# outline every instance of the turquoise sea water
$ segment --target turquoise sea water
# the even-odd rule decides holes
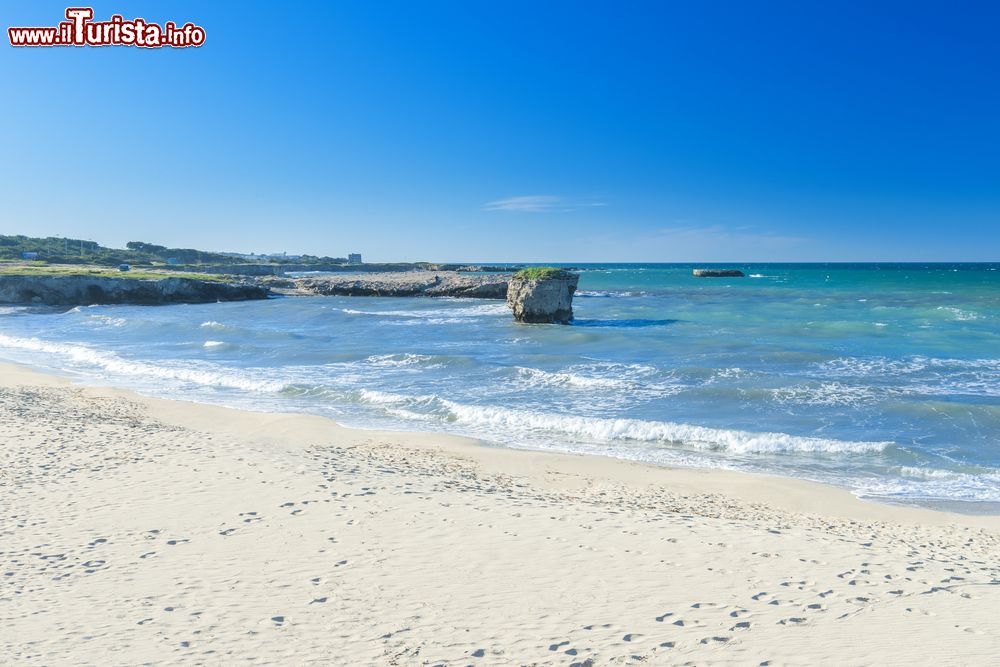
[[[480,300],[342,297],[282,298],[259,302],[154,307],[106,306],[68,309],[0,308],[0,356],[98,383],[115,383],[150,394],[257,409],[316,412],[353,426],[445,431],[475,436],[497,445],[601,454],[656,463],[764,471],[837,483],[865,496],[911,501],[1000,501],[1000,264],[910,265],[738,265],[748,278],[694,279],[689,265],[583,265],[573,326],[517,325],[502,302]]]

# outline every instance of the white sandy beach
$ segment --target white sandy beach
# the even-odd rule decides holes
[[[315,416],[250,413],[189,403],[142,398],[126,391],[86,388],[13,366],[0,366],[0,664],[220,664],[469,665],[552,664],[995,665],[1000,644],[1000,519],[867,503],[837,489],[793,480],[726,472],[661,469],[605,459],[498,449],[447,436],[352,430]]]

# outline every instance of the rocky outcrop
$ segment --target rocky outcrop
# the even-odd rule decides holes
[[[152,305],[174,303],[196,303],[258,299],[268,297],[268,289],[260,285],[248,283],[235,283],[171,277],[160,279],[150,279],[77,275],[59,276],[0,275],[0,302],[22,304],[62,305],[129,304]]]
[[[505,299],[509,275],[472,276],[456,272],[410,271],[405,272],[351,274],[294,278],[263,278],[259,282],[272,288],[276,293],[290,295],[366,296],[442,296],[493,299]]]
[[[744,277],[745,275],[742,271],[733,269],[693,269],[693,277]]]
[[[257,276],[284,275],[290,273],[315,272],[349,274],[370,273],[441,272],[471,272],[510,273],[514,267],[491,265],[453,264],[436,264],[424,262],[416,263],[367,263],[358,265],[327,263],[253,263],[231,264],[200,264],[188,266],[156,267],[160,270],[195,271],[202,273]]]
[[[507,304],[512,309],[515,320],[527,323],[556,323],[565,324],[573,320],[572,299],[578,285],[579,275],[566,271],[551,271],[538,277],[524,271],[511,277],[507,292]]]

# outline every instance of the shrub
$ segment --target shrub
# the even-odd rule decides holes
[[[514,274],[515,278],[527,280],[540,280],[566,277],[569,273],[563,269],[555,267],[530,267],[521,270]]]

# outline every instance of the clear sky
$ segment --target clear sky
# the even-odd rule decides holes
[[[0,147],[0,233],[83,237],[117,247],[132,239],[202,249],[339,255],[360,250],[367,260],[492,261],[633,261],[1000,260],[1000,4],[989,2],[510,2],[137,2],[114,0],[93,5],[98,20],[116,13],[160,23],[191,21],[207,29],[207,42],[199,49],[76,48],[18,49],[0,43]],[[67,4],[33,0],[0,4],[2,25],[56,26]]]

